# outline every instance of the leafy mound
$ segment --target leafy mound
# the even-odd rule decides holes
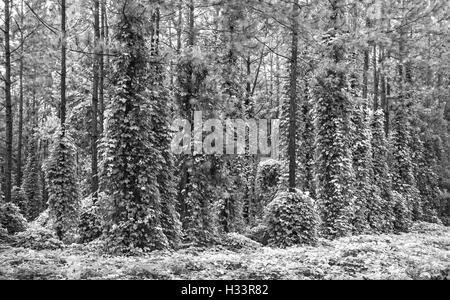
[[[12,245],[16,247],[20,247],[25,248],[36,250],[53,250],[62,249],[64,246],[62,242],[56,238],[53,232],[47,229],[40,227],[32,227],[28,230],[20,233],[15,236],[15,240]]]
[[[280,192],[273,201],[267,206],[264,220],[267,226],[268,240],[268,244],[272,246],[286,247],[303,244],[313,245],[317,243],[318,235],[318,229],[320,220],[313,199],[299,190],[294,193],[290,192]]]
[[[262,246],[261,244],[247,237],[237,233],[227,233],[222,239],[222,246],[223,246],[227,249],[233,251],[253,249],[253,250],[258,248]]]
[[[92,241],[100,237],[102,233],[102,227],[101,218],[98,212],[98,207],[93,206],[87,209],[86,209],[81,213],[80,218],[80,222],[78,226],[80,238],[80,243],[87,243]]]
[[[0,205],[0,225],[7,230],[8,234],[13,234],[19,232],[25,231],[27,227],[27,221],[21,213],[19,207],[12,203],[4,203]]]

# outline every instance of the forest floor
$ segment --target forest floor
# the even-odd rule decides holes
[[[195,248],[184,249],[176,252],[155,252],[149,255],[140,257],[117,257],[100,254],[95,243],[84,245],[73,245],[57,250],[47,250],[37,251],[29,249],[0,245],[0,279],[189,279],[255,279],[260,280],[275,279],[450,279],[450,227],[418,222],[410,233],[398,235],[368,235],[345,238],[334,241],[321,240],[318,247],[296,247],[285,249],[274,249],[253,244],[230,247],[219,246],[207,249]]]

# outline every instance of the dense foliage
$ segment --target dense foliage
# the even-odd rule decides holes
[[[73,145],[69,138],[63,133],[59,133],[53,147],[51,156],[47,162],[46,169],[46,175],[48,184],[49,202],[49,212],[54,221],[53,226],[57,236],[61,239],[72,240],[75,230],[79,220],[79,211],[80,203],[78,187],[75,177],[75,163]]]
[[[447,0],[420,1],[296,0],[289,2],[278,0],[219,1],[213,0],[120,0],[8,1],[0,9],[2,20],[0,132],[0,234],[5,241],[26,228],[28,223],[41,226],[20,234],[16,245],[40,250],[60,248],[60,242],[102,245],[102,249],[114,254],[139,254],[159,250],[178,250],[191,246],[243,248],[261,244],[282,247],[315,243],[321,238],[336,239],[356,235],[410,232],[415,221],[450,225],[450,7]],[[244,138],[227,126],[207,126],[209,120],[244,122]],[[182,144],[171,145],[177,129],[170,124],[181,117],[185,125]],[[213,154],[202,148],[203,143],[217,150]],[[258,132],[250,134],[255,120]],[[257,143],[257,153],[247,153]],[[173,151],[172,146],[182,146],[182,151]]]
[[[300,191],[295,192],[281,192],[277,194],[274,200],[267,206],[264,218],[267,227],[268,243],[269,245],[281,247],[287,247],[302,244],[314,245],[317,243],[319,226],[320,220],[314,200],[307,195]]]

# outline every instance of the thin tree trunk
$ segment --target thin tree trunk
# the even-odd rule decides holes
[[[379,75],[378,71],[377,60],[379,59],[377,53],[377,45],[375,44],[374,43],[373,65],[374,71],[373,69],[374,75],[374,95],[373,106],[375,111],[378,109],[379,105]]]
[[[98,177],[98,155],[97,151],[98,133],[98,115],[99,93],[99,71],[101,56],[101,52],[99,48],[100,36],[100,22],[99,18],[100,12],[100,5],[99,0],[94,0],[94,54],[95,52],[93,67],[93,79],[92,92],[91,113],[92,111],[91,120],[91,192],[94,202],[96,202],[98,195],[99,182]]]
[[[65,135],[66,111],[66,54],[67,50],[66,45],[66,0],[61,0],[61,33],[60,31],[61,37],[61,64],[60,87],[60,102],[61,100],[60,107],[60,119],[62,134]]]
[[[298,0],[295,0],[293,4],[292,32],[291,57],[290,82],[290,89],[289,93],[290,99],[290,105],[289,116],[290,120],[289,125],[289,146],[288,150],[289,154],[289,189],[291,192],[295,192],[296,184],[296,130],[297,88],[298,67],[297,63],[298,59],[298,23],[297,19],[298,5]]]
[[[105,0],[101,0],[100,9],[100,14],[101,18],[100,27],[100,47],[99,49],[100,53],[100,57],[98,58],[99,62],[99,85],[98,89],[99,93],[99,122],[98,120],[99,126],[99,134],[102,135],[104,131],[104,113],[105,109],[104,96],[104,91],[105,69],[105,58],[104,60],[106,37],[106,7]]]
[[[177,51],[177,55],[181,53],[182,42],[181,37],[182,39],[182,27],[183,17],[182,0],[180,0],[178,4],[178,16],[176,32],[177,32],[177,43],[176,47]]]
[[[368,99],[368,75],[370,60],[370,54],[368,49],[365,49],[364,52],[364,60],[363,79],[363,99]],[[370,25],[370,20],[368,19],[366,19],[366,25],[369,29]]]
[[[276,118],[279,118],[280,112],[281,93],[281,89],[280,70],[280,60],[278,54],[276,57],[276,93],[277,109]]]
[[[11,0],[4,0],[5,10],[4,22],[5,56],[5,76],[4,80],[5,84],[5,102],[6,124],[6,131],[5,164],[5,202],[11,202],[12,178],[12,150],[13,128],[12,100],[11,91],[11,61],[10,38],[10,10]]]
[[[386,79],[386,106],[384,110],[385,126],[386,136],[389,137],[389,134],[391,130],[391,89],[392,91],[391,84],[391,80],[388,76]],[[388,54],[388,58],[390,58],[390,54]]]
[[[383,49],[381,47],[380,50],[380,76],[379,74],[380,80],[380,99],[381,103],[380,104],[381,107],[385,112],[386,108],[387,99],[386,90],[386,77],[384,73],[385,63],[384,65],[385,54]]]
[[[20,53],[19,78],[19,105],[18,138],[17,157],[17,161],[16,168],[17,166],[16,177],[16,185],[21,187],[22,181],[22,165],[23,131],[23,114],[24,94],[23,81],[24,59],[24,52],[23,43],[24,45],[23,24],[24,17],[23,10],[23,0],[22,0],[21,5],[20,28],[20,42],[21,44],[20,49]]]

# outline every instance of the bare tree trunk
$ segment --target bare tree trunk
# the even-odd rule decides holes
[[[5,54],[5,76],[4,80],[5,84],[5,102],[6,124],[6,131],[5,164],[5,202],[11,202],[12,178],[12,150],[13,128],[12,100],[11,91],[11,61],[10,38],[10,10],[11,0],[4,0],[5,9],[4,24]]]
[[[66,111],[66,51],[67,53],[66,42],[66,0],[61,0],[61,33],[60,31],[61,37],[61,64],[60,87],[60,102],[61,100],[60,107],[60,119],[62,134],[65,135]]]
[[[291,59],[290,78],[290,89],[289,93],[290,99],[289,119],[290,117],[289,128],[289,144],[288,148],[289,158],[289,189],[291,192],[295,192],[296,184],[296,123],[297,95],[298,61],[298,23],[297,19],[298,15],[298,0],[295,0],[293,4],[292,29]]]
[[[99,48],[100,46],[100,22],[99,18],[100,12],[100,5],[99,0],[94,0],[94,48],[93,77],[92,93],[91,112],[92,112],[91,119],[91,191],[94,203],[96,202],[98,195],[99,182],[98,175],[98,153],[97,149],[98,135],[98,119],[99,85],[99,73],[100,61],[102,56]]]
[[[100,57],[98,58],[99,62],[99,85],[98,89],[99,93],[99,106],[98,104],[99,110],[99,134],[102,135],[104,131],[104,113],[105,109],[104,96],[104,91],[105,69],[105,58],[104,60],[106,37],[106,21],[107,23],[106,14],[106,0],[101,0],[100,9],[100,15],[101,19],[100,26]]]
[[[380,76],[379,74],[380,82],[379,81],[380,89],[380,105],[384,112],[385,111],[386,111],[387,98],[386,91],[386,77],[384,73],[385,63],[384,65],[385,55],[384,49],[380,48]]]
[[[363,99],[368,99],[368,75],[370,59],[370,54],[368,49],[365,49],[364,52],[364,60],[363,79]],[[370,21],[367,17],[366,22],[366,26],[369,28],[371,24],[370,25]]]
[[[177,36],[177,46],[176,44],[177,53],[180,54],[182,45],[182,39],[181,41],[182,35],[182,29],[183,15],[182,0],[179,0],[178,7],[178,16],[176,32]]]
[[[21,42],[20,51],[19,79],[19,105],[18,136],[17,157],[17,161],[16,165],[17,169],[16,174],[16,185],[21,187],[22,181],[22,161],[23,139],[23,116],[24,94],[23,81],[24,59],[24,50],[23,43],[24,45],[23,22],[24,18],[23,9],[23,0],[21,2],[20,30],[20,44]]]
[[[374,95],[373,106],[375,111],[378,109],[379,105],[379,82],[378,63],[377,46],[378,45],[374,44],[373,51],[373,65],[374,71],[373,69],[374,75]]]

